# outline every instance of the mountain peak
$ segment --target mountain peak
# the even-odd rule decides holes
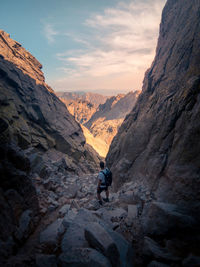
[[[33,56],[25,49],[22,47],[20,43],[12,39],[11,39],[9,34],[2,30],[0,30],[0,53],[3,58],[8,61],[16,65],[16,67],[22,71],[23,73],[28,75],[36,81],[36,83],[40,83],[44,84],[45,80],[43,72],[41,71],[42,67],[42,64]]]

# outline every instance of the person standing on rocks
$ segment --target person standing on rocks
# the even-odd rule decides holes
[[[102,203],[101,192],[104,191],[105,191],[106,197],[107,198],[103,198],[103,199],[105,202],[109,202],[109,194],[108,185],[106,183],[106,174],[108,170],[109,172],[108,168],[104,168],[104,162],[102,161],[100,161],[100,166],[101,170],[98,175],[98,180],[97,193],[97,197],[100,205],[104,204]]]

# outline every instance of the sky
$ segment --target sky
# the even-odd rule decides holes
[[[149,68],[154,58],[158,36],[162,10],[167,0],[52,0],[1,0],[1,5],[0,28],[10,34],[11,38],[21,43],[23,47],[39,60],[42,65],[46,81],[55,91],[91,91],[109,95],[141,89],[145,71]]]

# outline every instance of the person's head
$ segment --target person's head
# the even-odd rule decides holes
[[[100,161],[100,168],[103,169],[104,169],[104,162],[102,161]]]

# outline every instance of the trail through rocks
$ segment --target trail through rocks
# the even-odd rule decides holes
[[[195,219],[184,210],[180,211],[176,205],[168,204],[156,201],[154,194],[139,184],[131,182],[124,184],[118,192],[112,192],[112,186],[110,189],[110,202],[103,202],[103,206],[99,205],[96,195],[97,179],[97,174],[80,175],[66,174],[62,172],[53,172],[46,178],[42,178],[33,173],[33,182],[37,190],[40,208],[40,220],[36,229],[27,238],[27,233],[29,233],[31,228],[31,211],[27,210],[19,227],[19,234],[25,242],[19,243],[19,248],[15,248],[15,256],[10,257],[3,264],[3,266],[12,267],[21,266],[19,267],[34,266],[40,267],[81,266],[131,266],[190,266],[188,265],[181,265],[183,261],[187,263],[195,260],[199,265],[199,257],[195,257],[185,254],[186,245],[190,247],[190,242],[184,246],[180,241],[169,234],[167,240],[160,238],[164,234],[172,232],[174,234],[174,229],[178,229],[180,235],[195,227]],[[166,223],[170,218],[170,223]]]
[[[120,257],[122,262],[127,262],[130,257],[131,245],[123,236],[128,236],[131,241],[131,235],[124,226],[125,219],[127,218],[127,226],[131,212],[128,217],[128,208],[119,206],[119,193],[110,192],[110,202],[105,202],[100,206],[96,197],[97,178],[97,174],[92,174],[80,176],[67,174],[59,178],[52,176],[47,179],[43,179],[36,175],[33,175],[33,181],[37,190],[40,208],[41,216],[38,226],[12,258],[5,263],[5,266],[45,266],[65,266],[65,264],[74,264],[78,262],[90,266],[91,262],[96,261],[102,266],[109,266],[118,262]],[[79,248],[80,257],[76,257],[66,256],[66,250],[67,246],[73,256],[74,251]],[[123,255],[120,255],[120,243],[123,248]],[[104,247],[106,239],[108,242],[108,247]],[[98,236],[94,236],[100,232],[103,233]],[[110,251],[114,251],[114,257]],[[90,234],[90,229],[94,230]],[[87,245],[82,246],[82,242]],[[103,261],[105,265],[101,265]]]

